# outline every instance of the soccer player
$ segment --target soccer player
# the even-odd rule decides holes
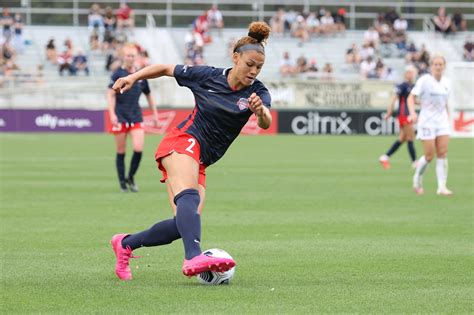
[[[412,162],[412,167],[416,168],[416,154],[413,142],[415,134],[412,122],[408,120],[409,114],[407,103],[407,99],[410,92],[413,87],[417,72],[416,68],[413,66],[408,66],[405,71],[405,80],[402,84],[396,85],[396,93],[391,100],[390,104],[388,105],[387,112],[384,119],[389,119],[392,115],[395,101],[396,101],[398,97],[399,105],[397,114],[400,130],[399,139],[395,141],[387,152],[379,158],[380,163],[385,169],[389,169],[391,165],[389,159],[406,140],[407,142],[408,151]]]
[[[270,32],[269,26],[264,22],[253,22],[249,27],[248,35],[239,39],[234,46],[232,58],[233,68],[222,69],[206,66],[166,65],[158,64],[147,67],[115,82],[113,89],[119,93],[127,91],[136,81],[166,76],[174,77],[179,85],[188,87],[194,94],[196,106],[189,117],[172,130],[163,138],[156,151],[155,158],[163,176],[161,181],[166,183],[170,202],[175,217],[157,223],[147,230],[134,234],[115,234],[111,241],[116,257],[115,273],[121,280],[131,280],[132,276],[128,259],[133,258],[132,251],[143,246],[147,247],[165,245],[182,238],[185,254],[182,271],[185,276],[193,276],[206,271],[227,271],[236,265],[232,259],[221,258],[203,255],[200,248],[201,236],[201,215],[205,197],[205,169],[220,159],[238,135],[252,114],[256,114],[258,126],[264,129],[270,128],[272,120],[270,112],[271,99],[267,88],[256,78],[263,66],[265,59],[265,44]]]
[[[127,192],[129,188],[131,192],[138,192],[138,187],[135,182],[134,177],[138,169],[141,160],[145,136],[142,113],[139,104],[139,99],[142,92],[145,94],[150,109],[152,110],[155,124],[159,122],[153,98],[147,80],[138,80],[123,93],[118,93],[112,88],[114,84],[119,78],[124,77],[136,71],[135,64],[138,52],[134,45],[126,45],[123,49],[123,65],[112,75],[107,95],[109,116],[112,127],[111,132],[115,135],[116,151],[116,166],[121,192]],[[125,176],[125,164],[126,140],[129,132],[132,140],[133,152],[127,179]]]
[[[422,182],[422,177],[425,170],[436,154],[437,158],[436,165],[436,172],[438,184],[437,195],[448,196],[454,194],[446,187],[448,172],[448,166],[447,155],[450,132],[448,101],[448,97],[450,90],[449,81],[443,74],[447,63],[442,55],[435,55],[431,60],[431,73],[421,76],[417,81],[408,98],[408,104],[410,115],[410,119],[414,122],[418,121],[417,128],[417,138],[422,140],[424,155],[418,160],[413,180],[413,187],[415,192],[420,195],[424,193]],[[418,118],[414,108],[415,102],[415,96],[420,102],[422,108]]]

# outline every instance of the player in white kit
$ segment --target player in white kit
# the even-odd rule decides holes
[[[437,159],[436,164],[436,172],[438,184],[437,195],[448,196],[454,194],[446,187],[448,171],[447,153],[450,134],[450,128],[448,102],[448,98],[450,90],[449,81],[443,74],[446,66],[446,62],[443,56],[436,55],[431,59],[430,74],[426,74],[418,79],[408,98],[408,104],[410,115],[410,121],[417,122],[417,138],[422,140],[424,155],[418,160],[417,165],[413,179],[413,189],[418,194],[423,194],[422,176],[428,165],[432,160],[436,154]],[[420,103],[421,109],[418,118],[414,108],[415,104],[415,96]]]

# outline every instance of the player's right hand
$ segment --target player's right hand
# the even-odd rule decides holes
[[[392,115],[392,112],[387,112],[384,116],[384,120],[388,120]]]
[[[408,118],[408,122],[412,123],[416,123],[417,119],[417,114],[415,113],[411,114],[410,114]]]
[[[134,81],[130,76],[125,76],[127,77],[124,77],[117,79],[112,87],[113,91],[114,89],[116,93],[118,93],[122,94],[131,88],[135,82]]]
[[[113,126],[113,127],[117,127],[118,125],[118,119],[116,115],[115,114],[111,114],[110,117],[110,121]]]

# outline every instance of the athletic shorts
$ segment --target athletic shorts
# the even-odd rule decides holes
[[[199,174],[198,183],[204,187],[205,187],[205,182],[206,174],[205,172],[206,166],[200,162],[200,144],[194,137],[184,132],[177,128],[173,128],[161,141],[155,153],[155,159],[158,165],[159,170],[161,170],[163,178],[160,180],[163,184],[168,177],[166,171],[161,162],[161,159],[175,152],[182,154],[185,154],[193,158],[199,165]]]
[[[450,135],[450,129],[449,125],[443,124],[436,126],[432,124],[428,124],[424,125],[418,125],[417,128],[417,139],[424,140],[434,140],[436,137],[446,135]]]
[[[109,132],[115,134],[127,133],[131,131],[132,130],[142,129],[145,127],[144,126],[143,122],[132,123],[128,123],[122,122],[123,123],[119,123],[117,127],[111,125]]]
[[[399,126],[402,127],[406,125],[411,124],[412,122],[408,120],[408,116],[401,115],[399,116],[398,117]]]

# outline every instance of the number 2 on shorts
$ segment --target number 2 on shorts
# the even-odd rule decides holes
[[[193,138],[189,138],[188,141],[189,142],[191,143],[185,150],[193,154],[194,154],[193,150],[192,149],[194,146],[196,142],[197,141]]]

